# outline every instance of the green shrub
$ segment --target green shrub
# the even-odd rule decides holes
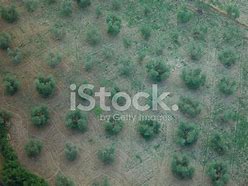
[[[119,0],[112,0],[111,5],[112,5],[112,9],[115,10],[120,10],[121,6],[121,1]]]
[[[55,90],[56,84],[55,80],[54,80],[53,76],[49,76],[47,77],[43,76],[39,76],[35,81],[36,89],[41,96],[45,98],[46,98],[53,94]]]
[[[113,58],[113,57],[115,53],[115,52],[112,47],[108,46],[104,46],[102,52],[103,57],[104,55],[104,59],[108,59],[108,60]]]
[[[143,61],[146,56],[146,49],[144,48],[140,48],[142,49],[139,49],[137,53],[138,55],[138,61],[141,62]]]
[[[2,7],[1,14],[2,20],[3,18],[6,22],[10,23],[13,23],[17,21],[19,16],[19,15],[15,7],[16,6],[10,6],[8,7]]]
[[[179,23],[186,23],[190,21],[193,15],[193,13],[185,7],[184,7],[180,8],[180,9],[177,14],[177,19]]]
[[[13,64],[17,64],[21,63],[23,59],[23,55],[20,49],[19,48],[13,49],[8,48],[7,53],[8,51],[8,56],[10,57],[11,61]]]
[[[208,166],[207,173],[209,177],[210,177],[212,182],[214,186],[223,186],[227,184],[229,180],[229,176],[228,169],[227,165],[222,162],[218,162],[217,161],[213,162]]]
[[[121,132],[121,131],[123,127],[123,122],[121,120],[117,120],[112,117],[111,117],[108,122],[105,123],[104,127],[106,132],[110,135],[116,135]]]
[[[131,47],[133,42],[132,41],[130,38],[126,37],[124,37],[123,40],[123,44],[125,48],[130,48]]]
[[[160,81],[165,80],[169,77],[170,73],[170,67],[163,62],[164,61],[158,60],[153,60],[149,62],[146,66],[148,75],[151,80],[155,82],[162,82]]]
[[[227,139],[223,136],[217,133],[213,135],[210,140],[209,144],[212,149],[220,155],[224,155],[227,151],[228,150],[228,146]]]
[[[193,123],[187,123],[181,122],[177,131],[177,141],[179,145],[184,146],[189,146],[193,144],[197,141],[199,135],[199,131],[197,126]]]
[[[94,65],[98,63],[98,61],[94,55],[91,55],[89,54],[85,56],[84,62],[84,66],[86,71],[89,71],[93,69]]]
[[[66,34],[63,24],[59,23],[56,23],[51,27],[50,32],[51,34],[53,39],[58,40],[62,40],[65,36]]]
[[[121,19],[118,17],[114,15],[111,15],[107,16],[106,22],[108,26],[108,32],[110,35],[115,36],[120,32],[121,26]]]
[[[113,145],[109,147],[107,147],[98,151],[98,156],[99,160],[100,160],[105,164],[110,164],[114,162],[115,158],[115,148]]]
[[[159,122],[151,120],[143,120],[145,121],[140,121],[139,123],[138,130],[140,134],[143,138],[147,139],[147,140],[152,138],[159,134],[160,130],[160,128],[161,124]]]
[[[5,32],[0,32],[0,48],[5,50],[10,47],[11,39],[11,38],[10,34],[9,34]]]
[[[72,11],[73,7],[72,4],[72,0],[63,0],[61,4],[61,14],[64,16],[71,16],[72,15]]]
[[[179,101],[178,106],[180,111],[187,116],[194,118],[198,115],[200,114],[201,110],[200,103],[197,101],[193,100],[189,98],[183,97],[181,97]]]
[[[236,82],[231,80],[231,79],[225,77],[223,78],[219,81],[218,87],[220,91],[221,92],[226,95],[230,95],[234,93],[236,91],[237,87]]]
[[[85,132],[87,130],[88,126],[88,119],[86,114],[82,113],[78,110],[74,110],[76,111],[71,111],[67,114],[66,119],[66,127],[72,129],[77,130],[81,132]]]
[[[16,78],[14,75],[8,74],[4,77],[4,85],[6,94],[11,96],[15,94],[18,90],[19,89],[20,83]]]
[[[229,16],[234,19],[236,19],[240,17],[240,11],[237,5],[233,4],[229,4],[231,5],[228,5],[226,9],[228,16]]]
[[[102,14],[102,7],[101,6],[97,6],[95,11],[97,19],[98,18],[101,16],[102,16],[103,12]]]
[[[0,126],[3,125],[3,127],[6,127],[7,124],[10,120],[12,116],[10,113],[4,110],[0,110]]]
[[[171,33],[170,34],[171,42],[176,44],[180,44],[180,40],[179,42],[180,37],[179,32],[175,31]]]
[[[34,126],[35,125],[37,127],[42,127],[49,123],[48,122],[49,118],[50,118],[48,108],[45,106],[37,106],[33,108],[31,114],[31,120]]]
[[[119,63],[120,63],[119,72],[120,70],[120,75],[127,76],[129,76],[133,73],[134,67],[133,63],[130,59],[126,58],[125,59],[121,59]]]
[[[36,157],[41,153],[43,146],[42,142],[40,140],[36,139],[30,139],[27,144],[26,143],[24,150],[25,148],[26,155],[29,157]]]
[[[240,44],[243,41],[244,33],[241,28],[232,25],[231,27],[231,25],[227,25],[225,28],[223,35],[223,40],[228,43],[236,43]]]
[[[99,44],[101,40],[101,35],[98,28],[92,26],[89,28],[88,29],[86,33],[86,40],[89,44],[94,46],[95,45]]]
[[[65,155],[67,159],[67,160],[72,161],[74,161],[77,157],[78,153],[78,149],[77,146],[72,143],[66,143],[65,148]]]
[[[59,52],[55,52],[57,53],[49,53],[48,55],[47,62],[50,67],[54,68],[61,63],[62,59],[62,54]]]
[[[74,182],[70,179],[72,178],[67,177],[61,173],[59,173],[56,177],[55,181],[55,185],[58,186],[75,186]]]
[[[33,12],[37,9],[38,5],[38,0],[25,0],[23,1],[26,8],[29,12]]]
[[[190,161],[188,157],[186,155],[182,154],[183,155],[174,155],[171,165],[171,170],[174,175],[180,179],[191,179],[193,176],[195,171],[194,167],[190,166]]]
[[[152,11],[151,7],[148,5],[144,5],[143,12],[144,12],[144,16],[148,17],[149,15]]]
[[[218,57],[220,61],[224,66],[229,67],[233,65],[238,60],[238,56],[236,52],[231,49],[225,49],[221,51]]]
[[[86,8],[91,5],[91,0],[77,0],[77,3],[79,7],[84,9],[85,8]]]
[[[190,43],[188,51],[192,60],[200,60],[202,58],[203,54],[203,49],[201,44],[194,43]]]
[[[198,69],[183,69],[181,77],[184,82],[188,88],[193,89],[197,89],[204,85],[206,81],[206,75],[202,73],[201,69],[197,68]]]
[[[149,39],[151,35],[152,29],[149,25],[143,25],[140,29],[141,34],[144,39],[147,40]]]

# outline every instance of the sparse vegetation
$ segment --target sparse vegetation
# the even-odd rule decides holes
[[[203,54],[203,48],[201,44],[197,43],[193,43],[195,42],[191,43],[190,43],[189,47],[188,51],[189,49],[189,53],[192,60],[200,60],[202,58]]]
[[[5,50],[10,47],[11,39],[11,38],[10,34],[9,34],[5,32],[0,32],[0,49],[4,49]]]
[[[38,5],[38,0],[25,0],[23,1],[25,6],[27,10],[27,11],[32,12],[33,12],[37,9]]]
[[[65,37],[66,33],[64,29],[64,27],[62,23],[57,23],[53,25],[50,30],[52,37],[54,40],[61,40]]]
[[[39,94],[43,97],[46,98],[50,96],[54,93],[56,85],[56,83],[53,77],[53,76],[49,75],[51,76],[44,77],[46,76],[39,76],[35,81],[36,89]]]
[[[66,127],[72,129],[77,130],[81,132],[85,132],[87,130],[88,126],[88,119],[86,114],[79,111],[80,110],[74,110],[76,111],[71,111],[67,114],[66,119]]]
[[[78,153],[78,149],[77,146],[72,143],[66,143],[65,148],[65,155],[67,159],[67,160],[72,161],[74,161],[77,157]]]
[[[120,10],[121,6],[121,1],[119,0],[112,0],[111,5],[112,5],[112,9],[115,10]]]
[[[79,7],[84,9],[91,5],[91,0],[77,0],[77,3]]]
[[[170,67],[161,60],[153,60],[149,62],[146,66],[148,75],[151,80],[155,82],[162,82],[160,81],[165,80],[169,77],[170,73]]]
[[[49,123],[48,122],[50,117],[49,112],[47,107],[42,105],[43,106],[37,106],[33,108],[31,114],[31,118],[33,125],[35,125],[37,127],[42,127]]]
[[[141,34],[144,39],[147,40],[149,39],[151,35],[152,29],[149,25],[143,25],[140,29]]]
[[[236,82],[231,80],[231,79],[225,77],[223,78],[219,81],[218,87],[220,91],[221,92],[226,95],[230,95],[234,93],[236,91],[237,87]]]
[[[41,152],[43,147],[43,145],[41,141],[37,139],[30,139],[26,145],[25,146],[25,151],[27,156],[31,158],[37,157]]]
[[[73,9],[72,4],[72,0],[63,0],[61,4],[61,14],[64,16],[71,16],[72,14],[72,7]]]
[[[159,122],[151,120],[143,120],[145,121],[140,121],[139,123],[138,130],[141,136],[147,140],[148,140],[154,137],[158,134],[159,134],[161,125]]]
[[[119,61],[120,65],[119,70],[121,75],[125,76],[129,76],[133,73],[134,67],[133,62],[129,59],[123,58],[125,59],[120,59],[120,63]]]
[[[181,77],[184,82],[188,88],[193,89],[197,89],[204,85],[206,81],[206,75],[202,73],[201,69],[197,68],[198,69],[183,69]]]
[[[194,118],[198,115],[200,114],[201,110],[200,103],[198,101],[190,99],[190,98],[185,97],[181,97],[179,101],[178,106],[180,111],[187,116]]]
[[[212,182],[214,186],[223,186],[227,184],[229,180],[229,177],[228,168],[226,164],[222,162],[218,162],[214,161],[216,162],[212,162],[209,166],[207,170],[207,173],[209,177],[210,177]]]
[[[4,82],[5,92],[6,94],[12,96],[18,91],[20,84],[20,83],[16,78],[15,76],[11,74],[7,74],[4,78]]]

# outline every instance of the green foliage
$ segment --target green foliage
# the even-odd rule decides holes
[[[27,156],[33,158],[33,157],[37,157],[41,152],[43,147],[43,145],[41,141],[37,139],[30,139],[26,145],[25,145],[24,149]]]
[[[188,88],[193,89],[197,89],[204,85],[206,81],[206,75],[202,73],[201,69],[197,68],[198,69],[183,69],[181,77],[184,82]]]
[[[92,70],[92,69],[97,62],[98,64],[98,61],[94,55],[91,55],[89,54],[85,56],[84,63],[85,70],[88,71]]]
[[[41,127],[45,126],[48,122],[49,118],[50,118],[48,108],[45,106],[37,106],[33,108],[31,112],[31,120],[34,126],[35,125],[37,127]]]
[[[218,87],[220,91],[221,92],[226,95],[230,95],[234,93],[237,89],[237,87],[236,82],[231,80],[231,79],[225,77],[223,78],[219,81]]]
[[[10,113],[4,110],[0,110],[0,126],[4,125],[2,126],[5,127],[6,127],[6,125],[10,120],[12,116]]]
[[[107,147],[98,151],[98,156],[99,160],[100,160],[105,164],[110,164],[114,162],[115,158],[115,148],[113,145],[109,147]]]
[[[190,21],[193,15],[193,13],[185,7],[184,7],[180,8],[180,9],[177,14],[177,19],[179,23],[186,23]]]
[[[243,41],[244,33],[241,28],[231,25],[227,25],[224,31],[223,36],[223,40],[228,43],[236,43],[240,44]]]
[[[26,8],[29,12],[33,12],[37,9],[38,5],[38,0],[25,0],[23,1]]]
[[[224,155],[227,152],[228,148],[228,143],[226,138],[220,134],[216,133],[217,134],[214,134],[211,138],[209,142],[210,147],[216,152],[220,155]]]
[[[86,114],[82,113],[78,110],[74,110],[76,111],[71,111],[67,114],[66,119],[66,127],[72,129],[77,130],[81,132],[85,132],[87,130],[88,126],[88,119]]]
[[[177,141],[179,145],[184,146],[189,146],[193,144],[197,141],[199,134],[199,130],[197,126],[193,123],[189,123],[181,122],[177,131]]]
[[[152,29],[149,25],[143,25],[140,29],[141,34],[144,39],[147,40],[149,39],[151,35]]]
[[[72,11],[73,7],[72,4],[72,0],[63,0],[61,4],[61,14],[64,16],[71,16],[72,15]]]
[[[108,59],[108,60],[113,58],[115,52],[114,51],[112,47],[108,46],[104,46],[102,52],[103,57],[104,55],[104,59]]]
[[[8,48],[7,53],[8,51],[8,56],[10,57],[11,61],[13,64],[17,64],[21,63],[23,59],[23,55],[20,49],[19,48],[13,49]]]
[[[19,16],[19,15],[15,7],[14,6],[10,6],[8,7],[2,7],[1,14],[2,20],[3,18],[6,22],[10,23],[13,23],[17,21]]]
[[[39,76],[35,81],[36,89],[38,92],[42,97],[46,98],[53,94],[55,90],[56,84],[55,80],[54,80],[53,76],[46,76],[48,77],[43,76]]]
[[[200,25],[199,27],[197,24],[197,26],[193,28],[193,38],[196,40],[205,41],[206,37],[206,36],[208,29],[206,26]]]
[[[190,166],[190,162],[189,158],[185,155],[184,154],[182,155],[174,155],[171,165],[171,170],[174,175],[180,179],[191,179],[193,176],[195,171],[194,167]]]
[[[97,19],[98,18],[101,16],[102,16],[103,12],[102,14],[102,7],[101,6],[97,6],[95,11]]]
[[[55,181],[55,185],[58,186],[75,186],[74,182],[70,179],[72,178],[67,177],[61,173],[59,173],[56,177]]]
[[[237,55],[236,51],[235,51],[231,49],[225,49],[220,52],[218,57],[221,63],[226,67],[230,67],[235,64],[235,63],[238,59],[238,55]]]
[[[227,184],[229,180],[229,177],[228,168],[226,164],[222,162],[218,162],[217,161],[213,162],[208,166],[207,173],[209,177],[210,177],[212,182],[214,186],[223,186]]]
[[[160,81],[165,80],[169,77],[170,73],[170,67],[163,62],[164,61],[158,60],[153,60],[149,62],[146,66],[148,75],[151,80],[155,82],[162,82]]]
[[[121,6],[121,0],[112,0],[111,5],[112,5],[112,9],[115,10],[120,10]]]
[[[116,135],[121,132],[124,123],[120,120],[115,119],[112,117],[111,117],[108,122],[105,123],[104,127],[106,132],[110,135]]]
[[[201,110],[200,104],[199,102],[186,97],[181,97],[179,101],[178,106],[180,111],[187,116],[194,118],[198,115],[200,114]]]
[[[233,4],[229,4],[226,8],[226,9],[228,16],[229,16],[234,19],[236,19],[240,17],[240,11],[237,5]]]
[[[9,34],[5,32],[0,32],[0,49],[4,49],[5,50],[10,47],[11,39],[11,38],[10,34]]]
[[[124,37],[123,40],[123,44],[125,48],[130,48],[131,47],[133,42],[132,41],[130,38],[126,37]]]
[[[8,74],[4,77],[3,82],[4,80],[4,85],[6,94],[11,96],[15,94],[18,90],[20,85],[20,83],[16,78],[14,75]]]
[[[62,40],[65,36],[66,34],[63,24],[59,23],[56,23],[51,27],[50,32],[51,34],[53,39],[56,40]]]
[[[144,48],[140,48],[142,49],[139,49],[137,53],[138,55],[138,61],[141,62],[143,61],[146,56],[146,49]]]
[[[121,26],[121,19],[115,15],[110,15],[108,16],[107,17],[106,22],[108,26],[108,33],[113,36],[115,36],[120,32]]]
[[[48,54],[47,62],[50,67],[54,68],[61,63],[62,59],[62,54],[60,52],[52,53],[52,52]]]
[[[77,157],[78,153],[78,149],[77,146],[72,143],[66,143],[65,148],[65,155],[67,159],[67,160],[72,161],[74,161]]]
[[[188,51],[192,60],[200,60],[202,58],[203,54],[203,48],[201,44],[193,42],[194,43],[190,43],[189,46]]]
[[[119,70],[121,75],[125,76],[129,76],[133,73],[134,69],[134,67],[133,63],[130,59],[126,58],[122,59],[120,59],[120,63],[119,61],[120,65]]]
[[[86,8],[91,5],[91,0],[77,0],[77,3],[79,7],[84,9],[85,8]]]
[[[225,109],[223,110],[221,111],[223,112],[218,113],[216,117],[217,121],[221,123],[228,123],[233,121],[233,122],[238,120],[239,119],[239,115],[238,112],[232,109]]]
[[[86,33],[86,40],[89,44],[94,46],[95,45],[99,44],[101,40],[101,35],[98,28],[94,26],[90,26],[92,27],[89,27]]]
[[[138,130],[141,136],[147,140],[148,140],[154,137],[159,134],[161,125],[159,122],[151,120],[144,120],[139,122]]]
[[[170,33],[171,42],[176,44],[180,44],[180,40],[179,42],[180,37],[179,33],[177,31],[173,31],[175,32]]]

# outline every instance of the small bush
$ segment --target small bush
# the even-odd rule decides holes
[[[104,46],[102,52],[103,57],[104,55],[104,59],[112,59],[115,53],[115,52],[112,47],[108,46]]]
[[[181,97],[178,104],[179,110],[184,114],[190,117],[194,118],[198,115],[200,114],[201,110],[200,103],[197,101],[195,101],[189,98],[183,97]]]
[[[31,114],[31,120],[34,126],[35,125],[37,127],[42,127],[46,125],[47,124],[50,117],[49,115],[48,108],[45,106],[37,106],[33,108]]]
[[[64,16],[71,16],[72,14],[72,8],[73,10],[72,4],[72,0],[63,0],[61,6],[61,14]]]
[[[8,111],[2,110],[0,108],[0,126],[3,125],[4,125],[5,128],[7,124],[10,120],[12,116],[11,113],[7,112]]]
[[[50,30],[51,34],[53,39],[57,40],[61,40],[65,37],[66,33],[64,29],[64,27],[61,23],[58,23],[54,24]]]
[[[109,15],[106,20],[106,22],[108,26],[108,33],[113,36],[115,36],[120,32],[121,26],[121,19],[118,17],[114,15]]]
[[[65,155],[67,159],[67,160],[72,161],[74,161],[77,157],[78,153],[78,149],[77,146],[72,143],[66,143],[65,148]]]
[[[86,8],[91,5],[91,0],[77,0],[77,3],[79,7],[84,9],[85,8]]]
[[[229,16],[234,19],[236,19],[240,17],[240,11],[237,5],[231,4],[229,5],[228,5],[226,9],[228,16]]]
[[[193,15],[193,13],[185,7],[183,7],[178,11],[177,15],[177,19],[179,23],[186,23],[190,21]]]
[[[224,155],[227,151],[228,150],[228,146],[227,139],[223,136],[217,133],[213,135],[210,140],[210,147],[216,152],[220,155]]]
[[[112,144],[112,146],[104,148],[104,149],[98,151],[98,156],[99,160],[100,160],[105,164],[110,164],[114,162],[115,158],[115,148]]]
[[[191,179],[193,177],[195,170],[191,165],[190,167],[190,162],[189,158],[185,155],[175,155],[173,158],[171,165],[171,170],[174,175],[180,179]]]
[[[151,61],[146,65],[148,75],[151,80],[157,82],[162,82],[160,81],[165,80],[169,77],[170,73],[170,67],[160,60],[155,61],[155,60]]]
[[[65,176],[61,173],[59,173],[56,177],[55,181],[55,185],[58,186],[75,186],[74,182],[69,178]]]
[[[203,54],[203,49],[201,44],[193,43],[192,42],[189,46],[189,50],[188,48],[189,51],[188,51],[192,60],[200,60],[202,58]]]
[[[13,49],[8,48],[7,53],[8,51],[8,56],[10,57],[11,61],[13,64],[17,64],[21,63],[23,59],[23,55],[20,49],[19,48]]]
[[[227,165],[221,162],[213,162],[208,166],[207,173],[209,177],[210,177],[212,182],[214,186],[223,186],[227,184],[229,180],[229,176],[228,169]]]
[[[106,132],[110,135],[116,135],[121,132],[121,131],[123,127],[123,122],[121,120],[117,120],[112,117],[111,117],[108,122],[105,123],[104,127]]]
[[[98,18],[103,14],[102,11],[102,7],[101,6],[97,6],[95,11],[96,15],[97,19]]]
[[[149,39],[151,35],[152,29],[149,25],[145,25],[141,27],[140,30],[142,37],[146,40],[148,40]]]
[[[198,69],[184,69],[182,72],[182,73],[181,77],[184,82],[188,88],[193,89],[197,89],[204,85],[206,81],[206,75],[202,73],[201,69],[197,68]]]
[[[220,91],[221,92],[226,95],[230,95],[234,93],[236,90],[237,89],[236,82],[231,80],[231,79],[225,77],[221,79],[218,85],[218,87]]]
[[[229,67],[230,67],[235,64],[238,59],[238,54],[237,56],[236,52],[231,49],[225,49],[221,51],[218,57],[220,61],[224,66]]]
[[[112,5],[112,9],[115,10],[120,10],[121,6],[121,1],[119,0],[112,0],[111,5]]]
[[[54,68],[61,63],[62,59],[62,54],[59,52],[55,52],[57,53],[49,53],[47,60],[48,65],[53,68]]]
[[[85,56],[84,63],[85,70],[88,71],[92,70],[95,64],[97,64],[99,62],[94,55],[89,55],[89,54]]]
[[[9,34],[5,32],[0,32],[0,48],[5,50],[10,47],[11,39],[11,38],[10,34]]]
[[[37,139],[30,139],[26,145],[25,146],[25,151],[27,156],[30,157],[36,157],[40,154],[43,147],[43,145],[41,141]]]
[[[130,38],[126,37],[124,37],[123,40],[123,44],[125,48],[130,48],[131,47],[133,42],[132,41]]]
[[[120,61],[120,65],[119,70],[121,75],[125,76],[129,76],[133,73],[134,67],[132,60],[131,62],[130,59],[121,59]]]
[[[139,123],[138,130],[140,134],[143,138],[147,139],[147,140],[152,138],[156,136],[160,132],[160,128],[161,124],[159,122],[151,120],[143,120],[145,121],[140,121]]]
[[[23,1],[25,6],[27,10],[27,11],[32,12],[33,12],[37,9],[38,5],[38,0],[25,0]]]
[[[180,39],[180,36],[178,32],[176,31],[171,33],[170,34],[171,42],[176,44],[180,44],[180,40],[179,42]]]
[[[138,62],[142,62],[146,56],[146,52],[147,53],[145,48],[140,48],[142,49],[139,49],[137,53],[138,55]]]
[[[3,19],[7,22],[9,23],[13,23],[17,21],[19,16],[19,15],[15,7],[13,6],[9,6],[11,7],[2,7],[1,14],[2,19]]]
[[[86,114],[82,113],[78,110],[74,110],[76,111],[71,111],[67,114],[66,119],[66,127],[72,129],[77,130],[81,132],[85,132],[87,130],[88,126],[88,119]]]
[[[244,33],[241,28],[231,25],[227,25],[225,29],[223,35],[223,40],[229,44],[232,43],[239,44],[243,41]]]
[[[196,41],[197,40],[205,41],[207,32],[208,30],[208,28],[204,26],[200,25],[201,26],[196,26],[193,30],[193,37]]]
[[[18,90],[19,89],[20,83],[16,78],[14,75],[8,74],[4,77],[4,85],[6,94],[11,96],[15,94]]]
[[[179,145],[184,146],[189,146],[193,144],[197,141],[199,135],[199,131],[195,124],[191,123],[187,123],[181,122],[177,131],[177,140]]]
[[[89,44],[94,46],[95,45],[99,44],[101,40],[101,35],[99,31],[100,30],[95,27],[92,26],[87,30],[86,35],[86,40]]]
[[[38,77],[35,81],[36,89],[41,96],[45,98],[46,98],[53,94],[55,90],[56,84],[55,80],[54,80],[53,76],[47,76],[49,77],[42,76]]]

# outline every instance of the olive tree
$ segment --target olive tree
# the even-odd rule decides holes
[[[42,105],[43,106],[37,106],[32,109],[31,114],[31,120],[34,126],[35,125],[37,127],[42,127],[49,123],[48,122],[50,117],[49,112],[47,107]]]
[[[106,22],[108,26],[108,29],[107,30],[110,35],[115,36],[120,32],[121,26],[121,19],[115,15],[108,15],[106,19]]]
[[[216,152],[220,155],[224,155],[227,152],[228,148],[228,139],[226,138],[222,135],[218,133],[216,133],[212,136],[211,137],[209,143],[210,147]]]
[[[228,168],[226,164],[222,162],[216,161],[214,161],[209,165],[207,170],[207,174],[211,179],[212,182],[214,186],[223,186],[227,184],[229,180],[229,177]]]
[[[99,31],[100,30],[95,27],[91,26],[92,27],[89,27],[86,33],[86,40],[89,44],[94,46],[100,43],[101,39],[101,35]]]
[[[35,81],[36,90],[37,90],[38,92],[42,97],[46,98],[53,94],[55,90],[56,84],[55,80],[54,80],[53,76],[46,76],[48,77],[43,76],[39,76]]]
[[[198,115],[199,115],[201,111],[201,107],[199,102],[191,99],[187,97],[181,97],[179,101],[178,106],[180,111],[187,116],[194,118]]]
[[[8,48],[7,51],[9,58],[10,56],[11,61],[13,64],[17,64],[21,63],[23,59],[23,55],[20,49],[18,48],[12,49]]]
[[[171,71],[169,66],[166,64],[161,60],[153,60],[149,62],[146,66],[148,75],[151,80],[155,82],[160,82],[167,79],[169,76]]]
[[[72,161],[74,161],[77,157],[78,153],[78,149],[77,146],[72,143],[66,143],[64,153],[65,151],[65,155],[67,159],[67,160]]]
[[[75,186],[75,185],[71,178],[67,177],[61,173],[59,173],[56,177],[55,181],[55,185],[58,186]]]
[[[206,75],[202,73],[201,69],[199,68],[195,69],[183,69],[181,76],[182,79],[188,88],[193,89],[197,89],[204,85],[206,81]]]
[[[159,134],[161,125],[159,122],[152,120],[144,120],[139,122],[138,131],[143,138],[147,140],[148,140],[154,137],[158,134]]]
[[[37,157],[41,152],[43,147],[43,145],[41,141],[37,139],[30,139],[26,144],[24,148],[25,151],[27,156],[33,158],[33,157]]]
[[[226,77],[225,77],[221,79],[218,84],[218,89],[219,87],[220,92],[226,95],[230,95],[234,93],[237,89],[237,86],[235,81],[233,81],[230,79]]]
[[[1,49],[5,50],[9,48],[11,43],[11,37],[9,33],[4,32],[0,32],[0,49]]]
[[[100,160],[105,164],[110,164],[114,162],[115,158],[115,148],[112,144],[110,147],[106,147],[98,151],[98,156],[99,160]]]
[[[6,94],[11,96],[15,94],[18,90],[20,85],[20,83],[16,78],[15,76],[11,74],[7,74],[4,78],[4,85]]]
[[[55,52],[57,53],[49,53],[48,55],[47,62],[50,67],[54,68],[61,63],[62,59],[62,54],[59,52]]]
[[[119,131],[120,133],[123,127],[123,122],[120,120],[114,119],[113,115],[112,117],[110,117],[109,121],[105,123],[104,127],[106,132],[111,135],[115,135],[119,133]]]
[[[85,132],[87,130],[88,124],[88,119],[86,114],[79,111],[80,110],[74,110],[76,111],[71,111],[67,114],[66,119],[66,127],[68,128],[77,130],[81,132]]]
[[[197,141],[199,134],[199,130],[197,126],[193,123],[191,123],[181,122],[178,128],[177,133],[177,141],[179,145],[184,146],[189,146],[193,144]]]
[[[2,19],[9,23],[13,23],[17,21],[19,17],[19,15],[15,7],[16,6],[10,6],[6,7],[2,7],[1,11],[1,15]]]

